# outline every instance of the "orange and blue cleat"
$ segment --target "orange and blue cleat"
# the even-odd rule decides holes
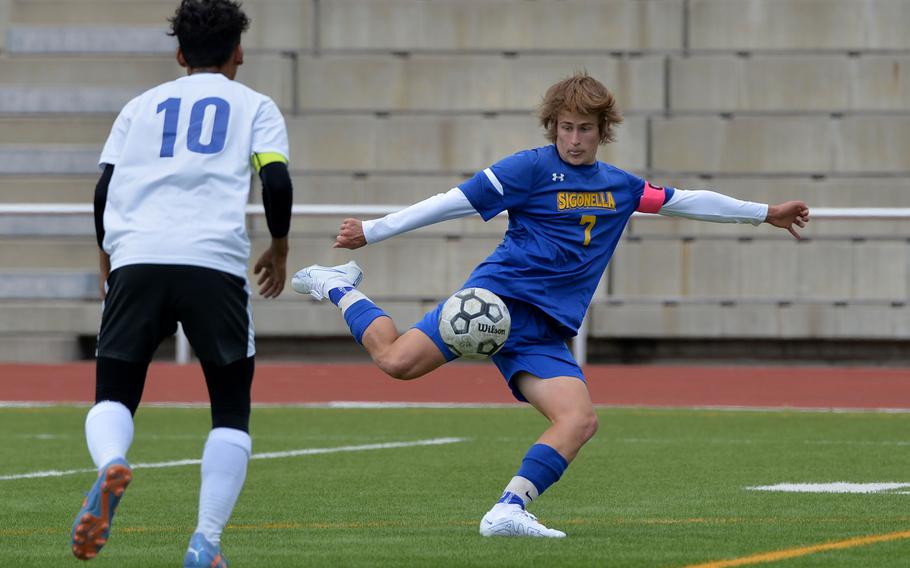
[[[89,560],[95,557],[108,540],[113,517],[122,496],[132,478],[132,471],[126,460],[117,458],[111,461],[102,468],[96,481],[87,495],[81,508],[74,521],[71,533],[72,552],[78,559]]]

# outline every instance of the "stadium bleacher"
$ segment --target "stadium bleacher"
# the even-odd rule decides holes
[[[799,197],[814,207],[901,207],[910,191],[910,4],[893,0],[635,0],[246,0],[253,25],[243,41],[247,59],[237,78],[275,99],[287,117],[297,204],[407,204],[445,190],[510,152],[545,143],[532,112],[545,88],[557,79],[584,68],[614,90],[626,118],[616,141],[598,156],[664,185],[715,189],[743,199],[770,202]],[[634,219],[589,313],[591,342],[638,338],[702,340],[729,338],[777,343],[817,340],[891,341],[910,338],[907,221],[815,220],[797,245],[779,230],[662,219]],[[144,89],[179,75],[165,21],[177,5],[173,0],[0,0],[0,203],[91,203],[101,145],[120,106]],[[100,316],[95,277],[97,260],[91,216],[0,215],[0,360],[61,361],[85,356]],[[448,222],[351,254],[329,248],[341,216],[294,218],[289,268],[356,258],[367,274],[363,288],[405,326],[455,288],[499,240],[504,220]],[[269,339],[341,337],[345,324],[319,306],[288,291],[277,301],[253,300],[260,351],[268,355]],[[267,241],[263,218],[250,219],[255,252]]]

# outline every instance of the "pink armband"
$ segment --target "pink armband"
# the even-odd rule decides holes
[[[640,200],[639,205],[636,211],[647,213],[658,213],[661,208],[664,204],[665,196],[664,188],[660,186],[655,186],[646,181],[643,193]]]

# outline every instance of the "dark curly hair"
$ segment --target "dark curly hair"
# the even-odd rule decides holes
[[[219,67],[227,62],[236,46],[240,43],[240,36],[249,26],[249,19],[242,10],[240,3],[230,0],[182,0],[173,18],[169,19],[171,30],[168,34],[177,37],[181,51],[189,67],[194,68]]]

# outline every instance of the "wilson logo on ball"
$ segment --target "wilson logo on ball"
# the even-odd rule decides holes
[[[467,288],[453,294],[444,304],[440,314],[439,329],[443,341],[450,350],[458,356],[470,359],[483,359],[491,356],[500,350],[507,340],[510,328],[511,320],[508,309],[502,300],[491,291],[481,288]]]

